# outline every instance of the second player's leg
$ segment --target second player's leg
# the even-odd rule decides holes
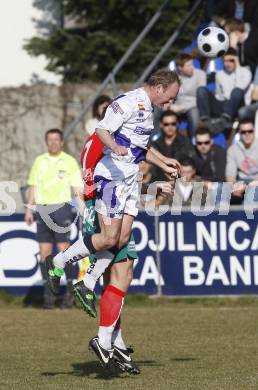
[[[52,243],[50,242],[39,242],[40,256],[40,268],[43,280],[44,294],[44,307],[49,309],[53,307],[54,306],[55,298],[51,291],[50,291],[49,287],[47,283],[47,270],[45,266],[45,260],[47,256],[51,255],[53,247]]]

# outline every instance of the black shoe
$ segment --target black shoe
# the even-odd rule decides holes
[[[129,347],[130,348],[125,349],[121,349],[114,345],[114,352],[113,357],[119,368],[123,371],[130,372],[128,373],[136,375],[140,374],[140,370],[137,365],[133,361],[129,353],[133,353],[133,349]]]
[[[221,115],[221,118],[222,126],[225,132],[226,131],[232,130],[233,126],[233,123],[231,118],[227,113],[226,115],[225,113]]]
[[[102,348],[99,343],[98,337],[93,337],[89,342],[89,350],[95,353],[102,366],[107,369],[111,369],[113,371],[112,369],[114,365],[113,354],[114,349],[109,350]]]
[[[60,291],[60,282],[61,276],[65,273],[63,272],[65,271],[60,268],[55,267],[53,263],[53,257],[54,256],[51,255],[47,256],[45,261],[47,273],[47,278],[48,284],[50,289],[54,295],[58,295]]]
[[[96,318],[97,314],[97,312],[95,306],[95,302],[96,298],[94,292],[86,287],[83,281],[81,281],[73,285],[73,292],[75,296],[80,302],[82,304],[83,308],[91,317]]]

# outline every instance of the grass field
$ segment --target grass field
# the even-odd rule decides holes
[[[84,389],[88,390],[131,389],[139,390],[148,389],[174,389],[183,390],[188,389],[219,390],[258,389],[258,300],[216,301],[183,301],[142,299],[136,303],[134,298],[126,307],[123,318],[124,333],[127,341],[135,347],[135,358],[143,373],[135,377],[124,375],[114,378],[105,373],[95,358],[87,349],[87,342],[96,332],[97,321],[89,318],[79,308],[68,311],[55,310],[45,311],[38,308],[24,308],[19,304],[0,303],[1,326],[0,331],[0,390],[27,389]]]

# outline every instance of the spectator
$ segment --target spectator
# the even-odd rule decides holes
[[[47,278],[45,264],[46,257],[52,253],[53,245],[56,244],[58,250],[63,251],[69,247],[69,240],[70,232],[69,228],[72,223],[72,209],[69,203],[71,200],[71,190],[73,188],[79,199],[81,189],[83,188],[80,169],[77,163],[73,157],[63,152],[63,133],[58,129],[51,129],[46,132],[45,138],[48,151],[36,158],[31,169],[28,181],[29,188],[28,201],[28,206],[25,213],[25,221],[30,226],[34,221],[32,210],[36,203],[37,241],[39,242],[40,254],[40,267],[44,283],[44,307],[50,309],[54,307],[55,298],[51,292],[47,284]],[[65,271],[67,282],[67,289],[63,298],[62,307],[69,308],[73,305],[72,284],[72,264],[66,266]],[[61,228],[65,228],[66,232],[58,232]]]
[[[97,97],[93,104],[92,111],[92,118],[91,118],[86,122],[85,127],[87,135],[88,136],[92,135],[94,132],[97,126],[97,124],[101,118],[103,113],[108,105],[112,102],[112,100],[109,96],[105,95],[99,95],[101,96]]]
[[[242,202],[247,185],[251,184],[255,188],[258,182],[258,139],[255,139],[254,126],[253,122],[246,120],[240,122],[239,128],[240,140],[229,148],[227,153],[226,176],[226,181],[232,183],[239,181],[242,182],[237,186],[236,186],[232,194],[233,196],[233,202],[237,199]],[[255,197],[251,193],[252,200],[258,200],[257,192],[256,190]]]
[[[258,32],[258,25],[253,26],[250,31],[245,31],[245,26],[243,22],[237,19],[231,19],[226,22],[225,26],[225,30],[228,32],[230,40],[230,46],[238,52],[239,59],[241,66],[249,66],[251,70],[253,75],[255,74],[258,62],[258,38],[257,40]],[[258,79],[255,83],[258,84]],[[256,8],[258,9],[257,5]]]
[[[212,203],[212,199],[208,190],[204,183],[199,176],[196,175],[196,166],[193,158],[185,157],[180,160],[181,168],[181,178],[177,180],[174,193],[173,200],[173,208],[180,205],[185,206],[202,206],[208,203],[210,204]],[[199,184],[193,184],[197,182]]]
[[[153,170],[154,168],[152,164],[151,164],[146,161],[142,161],[139,165],[139,173],[142,185],[141,188],[141,194],[146,194],[148,189],[149,184],[153,181]]]
[[[223,19],[234,18],[240,19],[242,21],[248,23],[252,26],[258,26],[258,19],[257,0],[221,0],[216,2],[215,9],[215,15]]]
[[[258,102],[255,102],[251,104],[246,106],[241,107],[238,112],[238,116],[240,121],[247,120],[254,122],[255,121],[255,117],[258,110]],[[258,137],[257,131],[256,133],[256,137]]]
[[[195,160],[197,175],[201,177],[202,180],[213,182],[224,182],[225,178],[226,158],[226,152],[223,148],[218,145],[214,144],[212,139],[211,132],[206,128],[199,128],[196,132],[196,154],[194,160]]]
[[[200,87],[197,92],[197,103],[200,113],[200,118],[210,126],[212,116],[213,117],[219,118],[218,124],[217,128],[210,128],[215,132],[219,132],[223,129],[228,129],[232,128],[232,122],[236,116],[239,108],[243,102],[245,93],[251,81],[252,76],[250,71],[248,68],[240,66],[237,54],[235,49],[229,48],[223,58],[224,64],[224,69],[216,73],[216,88],[215,97],[206,87]]]
[[[154,141],[152,144],[154,148],[155,148],[167,157],[174,158],[178,160],[184,155],[192,156],[195,152],[193,147],[188,137],[178,134],[177,129],[178,121],[177,116],[174,112],[170,111],[166,111],[161,114],[160,118],[160,122],[161,134],[157,141]],[[155,168],[154,174],[155,180],[166,180],[165,176],[161,170]]]
[[[175,60],[177,71],[179,75],[181,83],[179,94],[178,94],[176,103],[170,105],[169,109],[181,116],[183,114],[186,118],[188,122],[189,131],[192,137],[194,135],[197,124],[199,120],[199,112],[197,106],[196,96],[198,88],[206,85],[206,75],[204,71],[199,69],[194,69],[193,61],[191,55],[187,53],[182,52],[177,55]]]

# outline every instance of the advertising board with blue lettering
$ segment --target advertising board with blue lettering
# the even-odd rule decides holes
[[[233,295],[256,294],[258,290],[258,230],[255,213],[254,219],[248,219],[243,211],[232,211],[226,216],[213,213],[207,216],[195,216],[190,212],[184,212],[180,215],[172,215],[167,213],[159,217],[158,227],[160,240],[159,245],[161,270],[159,274],[156,258],[156,249],[154,217],[141,212],[134,224],[134,231],[139,260],[134,263],[134,277],[130,289],[131,293],[139,292],[150,294],[157,294],[157,283],[161,283],[163,295],[185,296],[212,295]],[[0,287],[15,293],[26,293],[34,286],[41,286],[41,277],[38,265],[39,257],[38,245],[35,239],[35,226],[28,227],[23,221],[23,214],[16,214],[10,217],[0,217],[0,229],[1,233],[0,246]],[[73,240],[77,238],[78,230],[74,224],[71,235]]]

